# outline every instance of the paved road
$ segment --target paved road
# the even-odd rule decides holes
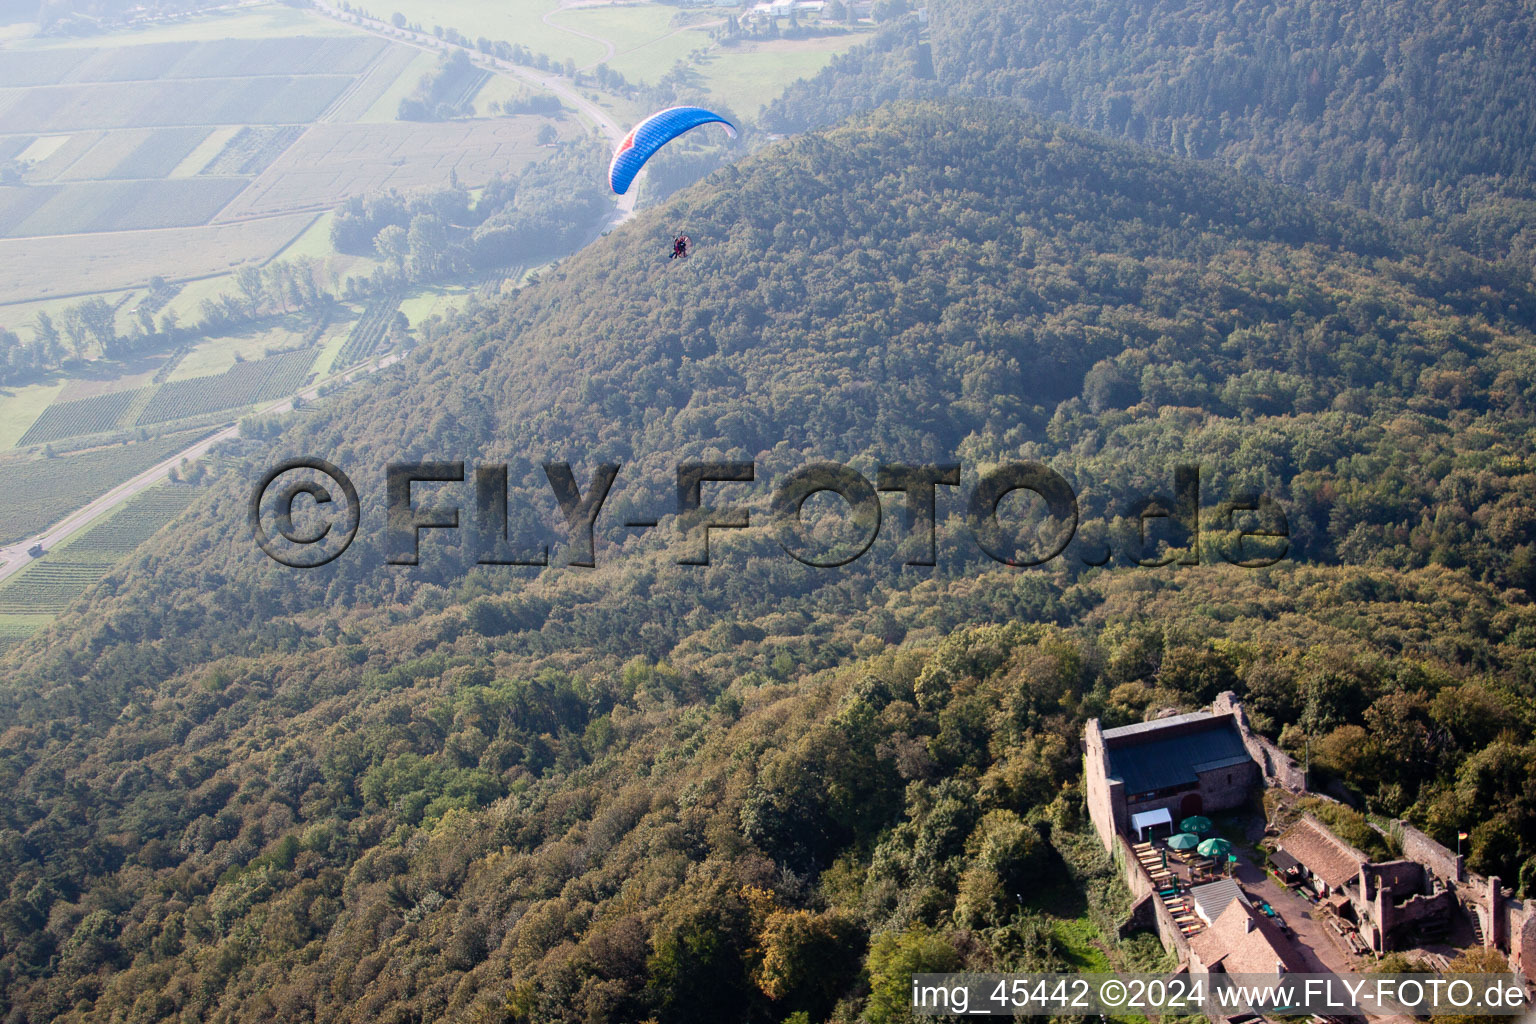
[[[167,479],[171,471],[184,460],[195,461],[221,442],[239,436],[239,425],[235,422],[224,426],[211,436],[173,455],[150,469],[119,485],[40,534],[0,549],[0,582],[18,572],[33,560],[26,552],[37,543],[49,550],[101,518],[139,493]],[[400,355],[391,355],[320,381],[296,395],[257,410],[256,415],[268,415],[291,411],[296,398],[311,400],[317,397],[321,386],[349,381],[397,362]]]
[[[617,147],[626,133],[606,112],[579,92],[574,83],[564,77],[517,64],[472,50],[466,50],[473,62],[498,74],[517,78],[554,93],[577,110],[600,129],[613,146]],[[445,52],[459,47],[434,36],[405,29],[397,29],[381,20],[354,14],[349,15],[326,3],[320,2],[313,9],[324,15],[353,24],[365,31],[396,41],[402,40],[417,47]],[[632,188],[629,193],[616,199],[617,212],[611,227],[622,223],[634,215],[637,190]],[[585,38],[585,33],[564,29]]]

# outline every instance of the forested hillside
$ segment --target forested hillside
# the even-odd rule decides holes
[[[223,475],[182,524],[3,665],[0,848],[0,977],[11,1020],[757,1020],[894,1019],[904,972],[923,967],[1157,962],[1151,939],[1115,940],[1121,898],[1081,821],[1075,734],[1091,714],[1119,723],[1237,689],[1267,732],[1299,746],[1382,813],[1406,815],[1444,840],[1467,829],[1471,864],[1536,892],[1533,709],[1535,302],[1528,276],[1432,245],[1363,212],[986,104],[893,106],[821,134],[777,144],[683,192],[294,426],[269,453]],[[669,525],[637,537],[617,524],[672,509],[678,461],[755,458],[759,482],[720,499],[765,511],[773,481],[812,462],[962,462],[967,471],[1022,458],[1047,460],[1078,488],[1086,544],[1116,548],[1110,570],[1091,569],[1083,547],[1041,570],[1003,571],[980,554],[943,493],[937,570],[904,569],[892,545],[836,572],[797,566],[762,532],[718,536],[711,568],[680,566]],[[455,546],[429,538],[418,569],[384,565],[383,470],[390,460],[508,462],[515,532],[549,531],[552,570],[466,569]],[[1200,463],[1210,503],[1239,488],[1259,488],[1287,509],[1291,557],[1270,570],[1129,566],[1124,519],[1136,498],[1168,490],[1176,463]],[[296,453],[322,455],[352,474],[365,500],[360,540],[331,566],[297,573],[264,560],[245,526],[250,489],[268,465]],[[544,460],[625,465],[600,526],[596,570],[565,568]],[[664,258],[676,230],[697,243],[686,263]]]
[[[935,0],[927,6],[931,56],[919,52],[914,26],[889,29],[871,46],[846,56],[769,107],[767,122],[777,130],[834,122],[852,106],[936,93],[1010,98],[1031,111],[1184,156],[1216,161],[1414,223],[1420,230],[1490,258],[1512,257],[1530,268],[1536,239],[1536,30],[1529,5],[1518,0],[1481,0],[1475,3],[1400,3],[1378,0],[1343,5],[1307,0],[1231,3],[1212,0],[1153,0],[1130,7],[1112,0]],[[925,78],[930,61],[938,82]]]

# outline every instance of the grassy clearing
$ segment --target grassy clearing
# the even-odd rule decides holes
[[[1105,948],[1106,943],[1098,928],[1086,917],[1052,921],[1052,934],[1070,968],[1082,972],[1110,972],[1114,966]]]
[[[865,33],[851,33],[847,35],[798,40],[768,42],[715,50],[696,67],[715,102],[726,105],[742,116],[755,117],[762,106],[795,80],[816,74],[837,55],[864,41]]]
[[[675,8],[661,5],[644,5],[632,7],[569,9],[550,19],[555,23],[606,39],[614,45],[616,53],[605,62],[632,81],[655,81],[668,72],[676,61],[686,58],[692,50],[712,45],[706,30],[690,27],[688,23],[707,23],[724,18],[680,15]]]
[[[474,103],[474,112],[476,117],[485,117],[500,116],[494,105],[527,95],[532,91],[528,85],[499,74],[492,77],[477,93]]]
[[[403,300],[399,307],[413,328],[434,314],[445,317],[449,309],[462,308],[474,291],[473,286],[463,285],[455,285],[424,289]]]
[[[412,23],[420,23],[429,34],[434,25],[454,28],[472,40],[481,36],[524,46],[560,61],[570,58],[580,66],[602,59],[605,51],[601,45],[544,23],[543,16],[559,9],[556,0],[505,0],[493,4],[478,0],[390,0],[374,9],[374,13],[387,20],[393,12],[399,11]]]
[[[329,264],[338,278],[350,273],[360,273],[368,274],[376,262],[370,258],[337,252],[331,246],[330,235],[334,213],[328,212],[315,216],[310,225],[272,258],[276,260],[310,258]]]
[[[320,344],[320,352],[312,369],[318,380],[342,368],[337,365],[337,357],[346,344],[357,321],[355,317],[350,317],[332,324],[328,329]]]
[[[195,322],[200,318],[200,303],[206,299],[216,299],[221,293],[240,294],[232,274],[222,274],[186,283],[162,310],[162,314],[172,311],[184,326]]]
[[[62,393],[57,397],[56,402],[70,402],[130,390],[148,387],[154,383],[153,379],[172,349],[167,345],[159,351],[142,353],[123,359],[109,361],[100,359],[91,361],[84,370],[77,369],[69,378]]]
[[[222,374],[242,362],[253,362],[263,359],[269,352],[294,348],[302,343],[303,333],[298,324],[278,326],[237,335],[209,338],[199,342],[177,365],[167,379],[170,383],[193,378]]]
[[[65,381],[0,389],[0,448],[11,448],[42,414],[64,387]]]

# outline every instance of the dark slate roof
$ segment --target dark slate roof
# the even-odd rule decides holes
[[[1214,923],[1234,900],[1241,900],[1246,904],[1247,900],[1237,883],[1232,878],[1224,878],[1217,881],[1192,887],[1189,892],[1201,915],[1210,923]]]
[[[1149,721],[1104,730],[1102,735],[1107,740],[1158,732],[1169,727],[1214,718],[1209,712],[1193,712],[1185,714],[1156,719]]]
[[[1277,849],[1269,855],[1269,861],[1276,869],[1282,872],[1290,871],[1301,867],[1301,863],[1283,850]]]
[[[1251,760],[1231,716],[1193,713],[1109,730],[1103,732],[1109,759],[1109,775],[1123,782],[1127,794],[1137,794],[1177,787],[1196,785],[1198,773],[1244,763]]]

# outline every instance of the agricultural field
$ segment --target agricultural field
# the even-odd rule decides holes
[[[401,301],[397,296],[377,299],[368,305],[363,316],[353,327],[346,341],[335,358],[334,366],[341,367],[350,366],[372,356],[384,341]]]
[[[116,29],[90,39],[95,47],[134,46],[173,42],[206,42],[211,39],[261,39],[324,36],[352,37],[355,32],[331,21],[317,18],[297,7],[280,4],[266,4],[259,6],[201,14],[173,20]],[[16,47],[26,47],[29,52],[75,52],[81,45],[80,40],[69,37],[22,37],[14,41]]]
[[[77,159],[54,176],[59,182],[128,179],[156,179],[168,177],[173,170],[204,141],[211,131],[204,127],[152,128],[105,132]]]
[[[197,178],[153,181],[97,181],[58,186],[36,186],[7,190],[27,193],[30,202],[15,205],[9,216],[0,211],[0,236],[12,238],[196,226],[207,223],[245,187],[246,178]],[[7,209],[5,197],[0,195],[0,210]]]
[[[0,614],[57,613],[63,611],[71,602],[110,570],[112,562],[61,562],[45,559],[32,563],[0,586]]]
[[[219,215],[218,222],[272,214],[304,207],[331,208],[355,195],[426,188],[446,183],[451,170],[468,187],[482,186],[494,176],[528,164],[542,153],[535,140],[540,126],[553,123],[563,136],[573,137],[584,130],[574,117],[556,121],[534,116],[495,119],[314,126]]]
[[[16,456],[0,461],[0,493],[6,496],[5,513],[0,518],[0,544],[15,542],[38,533],[118,485],[168,459],[206,435],[207,431],[190,431],[50,458]]]
[[[398,104],[438,62],[438,55],[357,31],[310,13],[275,5],[81,40],[10,39],[0,49],[0,157],[20,161],[25,186],[0,188],[0,324],[30,327],[14,315],[23,304],[141,288],[153,274],[182,282],[227,275],[240,266],[275,259],[314,219],[348,197],[380,190],[442,187],[453,172],[471,186],[540,155],[534,139],[544,119],[476,120],[440,124],[398,122]],[[337,257],[324,237],[309,254],[326,261]],[[477,69],[460,92],[475,93],[486,73]],[[572,119],[557,126],[567,133],[581,130]]]
[[[268,259],[304,231],[314,219],[314,213],[301,213],[202,227],[91,234],[88,240],[67,236],[0,240],[0,324],[23,326],[22,321],[11,317],[11,306],[32,300],[117,291],[140,287],[156,274],[181,280],[223,274],[247,261]]]
[[[837,55],[863,42],[868,37],[863,31],[844,34],[796,40],[747,42],[728,48],[715,49],[696,64],[695,69],[714,102],[727,107],[744,117],[755,118],[763,106],[794,81],[815,75]]]
[[[300,390],[305,383],[316,355],[314,348],[306,348],[251,362],[239,363],[223,374],[185,379],[162,385],[137,420],[137,425],[144,426],[235,409],[281,398]]]
[[[659,5],[639,5],[627,7],[568,8],[549,18],[553,24],[604,39],[613,45],[615,53],[601,61],[633,82],[654,82],[695,49],[713,45],[707,31],[725,20],[724,14],[712,12],[681,12],[675,8]]]
[[[393,12],[399,12],[412,24],[419,23],[428,34],[436,26],[454,28],[472,40],[481,36],[520,44],[562,62],[568,58],[583,66],[602,60],[607,52],[601,43],[579,37],[543,20],[545,15],[553,15],[560,7],[558,0],[503,0],[497,3],[486,3],[481,0],[389,0],[367,7],[372,13],[388,22]],[[667,24],[676,9],[659,5],[644,5],[654,8],[658,26]]]
[[[122,128],[192,125],[309,123],[319,117],[352,82],[351,77],[340,75],[186,80],[164,80],[130,83],[94,83],[39,87],[27,91],[22,98],[0,110],[0,133],[16,134]]]
[[[197,494],[196,488],[164,483],[144,491],[107,516],[0,585],[0,650],[24,638],[43,621],[14,621],[24,616],[44,616],[58,613],[110,571],[113,566],[183,512]]]
[[[90,56],[91,50],[72,50],[8,51],[4,62],[0,62],[0,88],[10,88],[49,85],[64,81],[75,68]]]
[[[0,388],[0,448],[8,448],[15,444],[64,388],[63,382],[50,382],[20,387]]]
[[[395,121],[400,100],[407,96],[421,76],[429,72],[436,60],[432,55],[408,46],[391,46],[365,75],[361,77],[352,91],[344,97],[323,117],[322,121],[346,123],[375,120]],[[379,110],[379,116],[370,116],[375,109]]]
[[[145,397],[148,389],[135,389],[51,404],[18,442],[19,446],[39,445],[82,435],[107,432],[116,429],[134,404]]]
[[[19,644],[30,636],[37,630],[51,621],[52,615],[0,615],[0,654]]]
[[[302,136],[304,129],[298,125],[242,127],[200,171],[201,175],[255,175],[266,169],[279,155]]]
[[[87,563],[114,562],[130,553],[183,511],[198,493],[194,487],[171,484],[164,484],[147,489],[126,502],[118,509],[66,542],[47,556],[52,562]]]

